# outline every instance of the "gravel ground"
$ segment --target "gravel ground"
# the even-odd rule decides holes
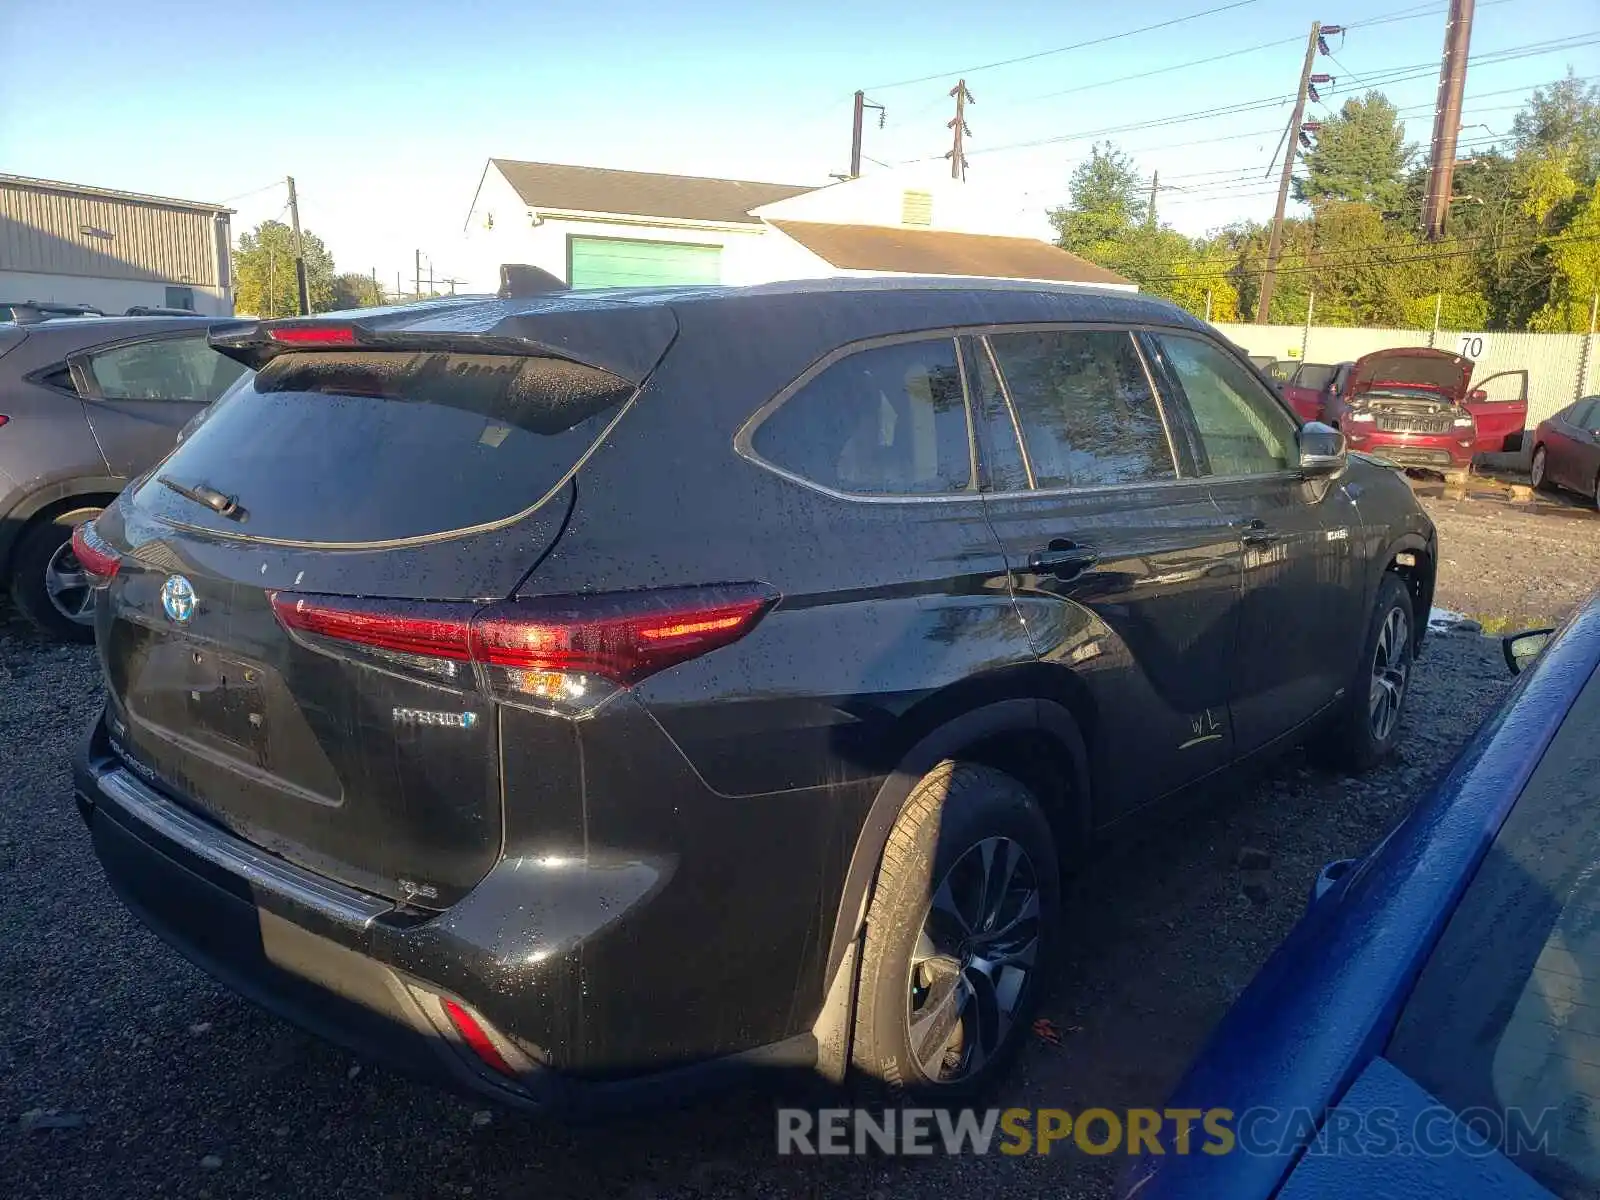
[[[258,1012],[196,972],[127,916],[105,886],[71,802],[67,756],[97,703],[99,685],[91,650],[48,646],[0,621],[0,887],[0,1186],[8,1197],[151,1196],[231,1197],[334,1196],[355,1200],[436,1197],[912,1197],[955,1187],[1008,1196],[1104,1197],[1120,1163],[1068,1154],[1032,1159],[780,1160],[774,1155],[773,1099],[741,1094],[600,1128],[572,1129],[480,1107],[404,1081]],[[1295,921],[1317,866],[1368,847],[1416,798],[1509,687],[1496,642],[1459,632],[1433,639],[1415,678],[1401,755],[1359,781],[1332,776],[1291,757],[1157,830],[1104,854],[1069,890],[1071,945],[1044,1013],[1065,1033],[1061,1046],[1031,1043],[996,1104],[1076,1108],[1158,1104],[1216,1020]],[[1462,504],[1434,503],[1447,555],[1438,602],[1465,612],[1559,616],[1582,596],[1565,577],[1592,568],[1599,524],[1547,517],[1536,530]],[[1239,871],[1243,851],[1269,868]]]

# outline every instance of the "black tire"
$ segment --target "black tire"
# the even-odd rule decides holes
[[[46,577],[52,560],[70,539],[75,528],[97,516],[102,509],[88,507],[68,511],[38,522],[25,531],[17,544],[12,558],[9,591],[14,606],[27,620],[43,633],[58,640],[84,643],[94,641],[93,623],[84,624],[73,620],[56,605],[47,587]]]
[[[854,1026],[852,1060],[857,1071],[897,1094],[951,1101],[976,1094],[1001,1073],[1025,1038],[1056,942],[1060,918],[1060,879],[1057,853],[1048,820],[1034,795],[1016,779],[990,767],[946,760],[930,771],[910,794],[891,832],[868,913]],[[1000,879],[1003,862],[1012,866],[1001,900],[992,907],[936,904],[936,893],[946,896],[987,895],[1002,889],[986,881]],[[971,922],[946,916],[952,909],[968,912],[979,927],[962,932]],[[974,892],[972,886],[987,864],[996,868]],[[1027,919],[1029,893],[1036,900],[1037,916]],[[913,1041],[913,1022],[923,1036],[920,1046]]]
[[[1387,571],[1380,583],[1359,662],[1327,732],[1314,749],[1327,765],[1354,772],[1367,771],[1385,758],[1396,746],[1415,657],[1417,617],[1410,594],[1400,576]],[[1397,686],[1398,695],[1391,694],[1392,708],[1388,721],[1380,722],[1375,699],[1379,686],[1388,691]],[[1392,653],[1394,622],[1405,631],[1398,662]],[[1386,682],[1382,686],[1377,678],[1379,653],[1384,657],[1383,671]]]
[[[1547,452],[1545,446],[1541,444],[1535,446],[1530,461],[1530,482],[1536,490],[1549,492],[1554,489],[1548,477],[1547,464]]]

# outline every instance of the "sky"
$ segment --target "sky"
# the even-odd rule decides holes
[[[883,128],[868,120],[865,171],[939,157],[949,148],[950,88],[964,75],[971,93],[968,179],[1001,191],[1047,235],[1046,210],[1065,201],[1069,174],[1098,138],[1111,138],[1160,180],[1160,218],[1191,236],[1238,219],[1270,219],[1276,174],[1267,175],[1292,102],[1311,20],[1346,26],[1317,68],[1335,77],[1314,117],[1375,83],[1401,108],[1410,141],[1429,139],[1444,25],[1444,0],[1150,0],[1139,5],[830,0],[781,7],[748,0],[275,0],[271,5],[83,0],[61,5],[0,0],[0,172],[228,204],[235,234],[285,213],[284,175],[295,175],[303,225],[324,239],[340,270],[370,272],[409,289],[416,249],[441,279],[466,270],[461,230],[486,159],[496,157],[817,185],[848,168],[852,96],[858,87],[886,109]],[[1527,92],[1567,72],[1600,80],[1600,11],[1591,0],[1478,0],[1463,120],[1463,154],[1504,134]],[[463,279],[462,290],[489,290],[494,279]],[[1237,110],[1186,121],[1185,115],[1218,108]]]

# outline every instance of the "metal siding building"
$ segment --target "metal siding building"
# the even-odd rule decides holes
[[[190,308],[207,315],[232,315],[233,304],[229,262],[231,209],[215,205],[0,174],[0,302],[42,301],[91,305],[111,315],[136,305]]]

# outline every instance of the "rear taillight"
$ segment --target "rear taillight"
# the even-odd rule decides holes
[[[120,568],[120,555],[95,531],[92,521],[78,525],[74,530],[71,540],[73,554],[89,579],[91,587],[102,587],[108,584]]]
[[[281,625],[311,645],[336,652],[355,652],[383,667],[467,686],[474,676],[482,690],[505,703],[568,716],[589,713],[611,695],[665,669],[745,637],[776,601],[777,594],[763,585],[726,585],[569,597],[550,597],[486,605],[370,600],[279,592],[270,599]]]

